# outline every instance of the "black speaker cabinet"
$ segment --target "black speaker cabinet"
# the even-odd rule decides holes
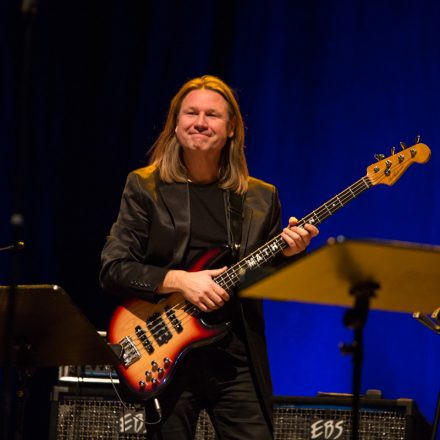
[[[51,432],[50,439],[55,440],[82,439],[86,440],[121,439],[139,440],[145,438],[146,429],[143,410],[131,404],[124,405],[117,399],[113,390],[108,388],[96,388],[55,386],[52,395]],[[350,397],[320,396],[318,397],[275,397],[274,416],[274,428],[275,440],[351,440],[351,420]],[[414,401],[407,399],[394,400],[371,398],[362,398],[361,404],[359,440],[428,440],[430,436],[430,428],[416,409]],[[217,440],[207,412],[203,411],[199,417],[196,435],[196,440]]]
[[[316,440],[351,440],[351,396],[333,396],[303,397],[279,396],[275,398],[274,407],[274,421],[275,439]],[[410,399],[399,399],[395,400],[367,397],[361,399],[359,439],[364,440],[429,440],[431,429],[417,409],[415,402]]]

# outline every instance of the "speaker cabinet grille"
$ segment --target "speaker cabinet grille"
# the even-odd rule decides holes
[[[133,420],[127,420],[125,410],[119,402],[106,400],[92,399],[71,399],[67,398],[59,402],[58,409],[58,414],[56,426],[56,439],[62,440],[79,439],[108,439],[112,438],[131,439],[143,438],[142,434],[145,432],[143,421],[143,417],[138,419],[132,417]],[[124,433],[124,422],[125,420],[128,432]],[[130,409],[135,410],[131,406]]]
[[[275,408],[274,417],[274,422],[276,438],[283,439],[307,440],[312,438],[321,439],[345,439],[349,440],[351,435],[351,413],[349,409],[320,408],[298,408],[286,406],[279,406]],[[366,413],[362,410],[361,414],[359,432],[361,439],[379,439],[400,440],[405,439],[405,416],[387,411],[375,411]]]
[[[51,440],[85,439],[83,440],[123,439],[139,440],[145,438],[144,413],[132,404],[125,407],[115,399],[112,390],[82,389],[81,396],[76,396],[66,387],[54,387],[51,426]],[[275,440],[351,440],[351,413],[348,399],[332,398],[278,397],[275,402],[274,415],[274,432]],[[416,410],[414,402],[408,399],[403,400],[365,399],[362,403],[360,418],[360,440],[422,440],[429,439],[429,427]],[[215,433],[207,412],[202,411],[199,418],[195,440],[216,440]]]

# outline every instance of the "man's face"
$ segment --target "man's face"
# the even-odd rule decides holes
[[[219,93],[206,89],[192,90],[183,100],[177,120],[176,135],[179,143],[187,152],[192,151],[206,152],[210,153],[215,152],[219,153],[225,144],[228,138],[233,136],[233,131],[229,120],[228,105],[226,101]]]

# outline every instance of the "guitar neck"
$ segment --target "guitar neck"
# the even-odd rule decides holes
[[[264,265],[288,246],[280,234],[279,234],[243,259],[232,266],[222,274],[214,278],[214,281],[227,291],[231,292],[232,288],[237,285],[240,279],[245,272],[256,269]],[[372,183],[368,177],[364,176],[341,192],[313,211],[299,220],[297,226],[302,227],[307,223],[317,226],[359,195],[371,187]]]

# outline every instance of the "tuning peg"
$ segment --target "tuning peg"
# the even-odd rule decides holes
[[[374,157],[377,161],[379,161],[385,158],[385,155],[383,154],[375,154]]]
[[[391,155],[394,155],[395,153],[395,147],[393,147],[395,146],[391,147]]]
[[[415,139],[415,143],[417,144],[420,143],[421,139],[421,136],[422,135],[418,134]]]
[[[403,151],[406,147],[406,144],[405,143],[401,141],[400,144],[400,145]]]

